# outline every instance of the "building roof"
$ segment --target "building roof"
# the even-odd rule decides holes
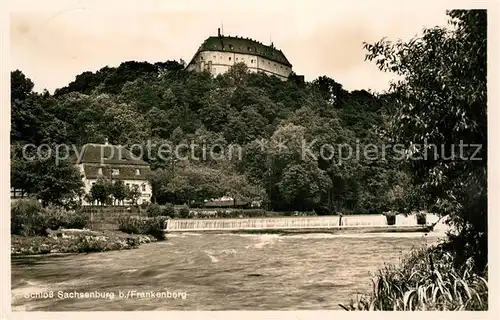
[[[144,166],[148,166],[148,163],[142,160],[135,156],[129,151],[123,147],[114,145],[106,144],[87,144],[82,147],[80,157],[77,161],[77,164],[86,163],[108,164],[123,165]]]
[[[272,46],[267,46],[259,42],[249,38],[226,36],[213,36],[206,39],[202,44],[196,53],[195,56],[200,52],[205,51],[219,51],[239,53],[250,54],[263,57],[287,66],[292,67],[291,63],[287,59],[282,51]]]
[[[84,164],[83,167],[86,179],[97,179],[101,177],[116,180],[147,180],[147,177],[150,172],[149,167],[143,167],[122,165],[110,166],[101,166],[97,164]],[[113,175],[113,170],[118,168],[118,174]],[[136,170],[139,170],[139,174],[137,174]]]

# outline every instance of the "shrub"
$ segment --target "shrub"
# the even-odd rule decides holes
[[[188,206],[184,205],[179,209],[179,217],[182,218],[188,218],[189,216],[189,214],[190,210]]]
[[[339,304],[346,310],[406,310],[410,311],[423,310],[488,310],[488,289],[487,278],[472,272],[473,264],[469,263],[456,270],[453,265],[454,257],[448,250],[443,250],[441,246],[432,248],[423,248],[412,252],[403,259],[401,265],[397,267],[390,265],[383,268],[373,279],[373,289],[370,294],[358,296],[355,300],[351,299],[348,305]],[[487,275],[486,270],[482,274]]]
[[[89,220],[89,216],[81,211],[67,210],[57,207],[49,207],[43,209],[41,213],[44,221],[44,227],[52,230],[56,230],[60,228],[75,229],[82,229],[88,226]]]
[[[168,203],[163,206],[162,207],[162,216],[168,216],[172,217],[175,216],[175,209],[173,204],[169,203]]]
[[[105,240],[100,239],[96,237],[88,236],[84,236],[79,238],[79,240],[76,244],[76,251],[80,253],[87,252],[101,252],[106,251],[106,248],[108,244],[109,243]]]
[[[61,228],[68,228],[83,229],[88,225],[89,217],[80,211],[68,210],[58,207],[52,207],[42,208],[39,202],[32,199],[20,200],[13,204],[11,210],[11,234],[23,235],[24,236],[47,235],[47,229],[55,230]]]
[[[387,221],[387,225],[395,225],[396,221],[396,213],[392,211],[389,211],[384,214],[386,218]]]
[[[164,239],[164,232],[166,217],[160,217],[162,216],[145,218],[128,216],[129,217],[119,217],[118,222],[119,230],[126,233],[133,234],[140,234],[151,235],[160,240]]]
[[[43,219],[41,213],[42,207],[40,203],[35,199],[21,199],[13,203],[12,202],[11,213],[11,234],[16,234],[26,236],[43,235],[45,231],[43,224]]]
[[[265,217],[266,215],[266,211],[262,209],[253,209],[251,210],[247,210],[243,212],[243,216],[252,217]]]
[[[148,201],[144,201],[140,204],[140,208],[144,210],[149,208],[150,204]]]
[[[147,215],[148,217],[152,217],[161,216],[162,214],[162,209],[160,205],[156,203],[151,203],[147,209]]]
[[[417,224],[421,225],[425,225],[426,223],[426,214],[423,212],[419,212],[416,214]]]

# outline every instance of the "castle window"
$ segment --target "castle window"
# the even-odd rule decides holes
[[[200,59],[203,60],[203,56],[200,56]]]
[[[95,182],[92,182],[91,185],[94,186],[95,184]]]
[[[146,191],[146,185],[144,184],[142,184],[142,190],[143,192]]]
[[[238,58],[236,58],[236,61],[238,61]]]
[[[254,62],[254,60],[252,58],[251,61],[252,65]]]
[[[229,57],[229,61],[231,61],[231,57]]]
[[[119,175],[119,169],[113,169],[112,171],[112,175]]]
[[[103,172],[102,168],[98,168],[98,175],[102,175],[103,173]]]
[[[136,168],[135,175],[140,175],[140,171],[141,170],[137,169]]]

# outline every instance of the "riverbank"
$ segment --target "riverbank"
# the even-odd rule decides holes
[[[102,251],[123,250],[134,249],[142,244],[159,241],[158,239],[150,235],[144,235],[128,234],[123,232],[111,230],[101,231],[94,231],[83,229],[62,229],[52,232],[47,236],[29,236],[11,235],[11,256],[63,253],[104,252]]]

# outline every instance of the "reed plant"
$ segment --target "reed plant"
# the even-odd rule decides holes
[[[358,295],[346,305],[340,304],[343,309],[350,311],[360,310],[371,311],[379,310],[388,311],[410,311],[431,310],[435,311],[454,310],[488,310],[488,294],[487,269],[481,275],[473,272],[473,263],[467,263],[458,270],[453,265],[453,256],[450,252],[442,250],[439,246],[431,248],[419,248],[403,258],[399,266],[387,265],[376,274],[373,279],[373,288],[371,293]]]

